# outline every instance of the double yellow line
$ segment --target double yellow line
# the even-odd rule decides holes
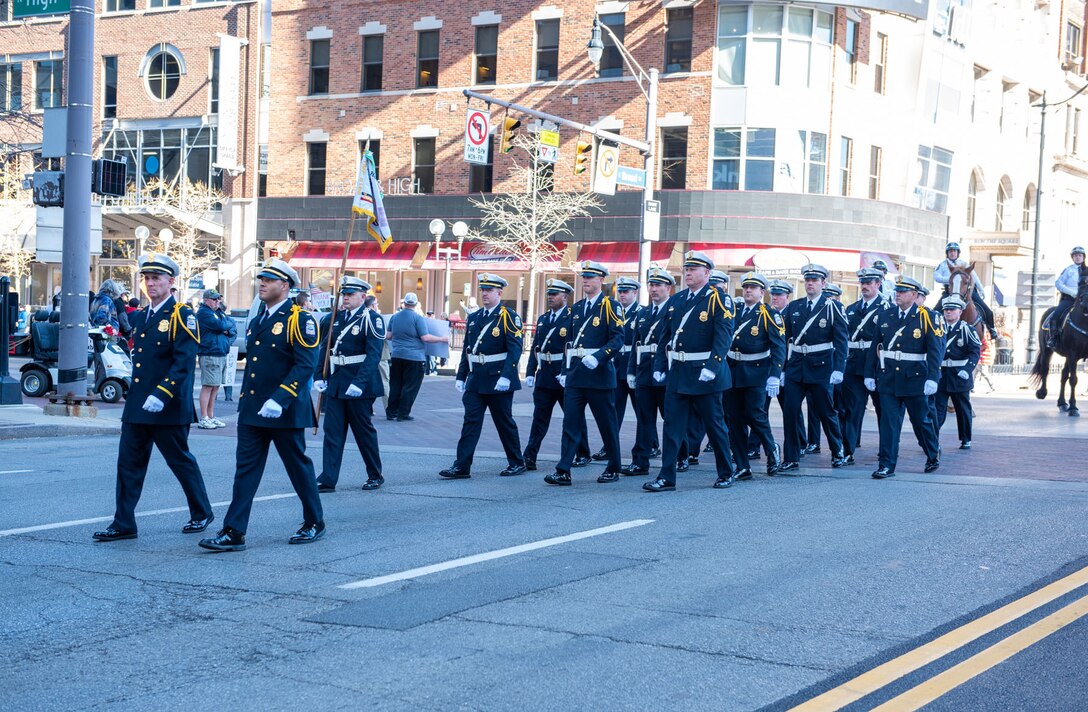
[[[1088,568],[1084,568],[947,633],[793,708],[793,712],[803,712],[837,710],[850,704],[1000,628],[1088,583]],[[895,712],[918,709],[1082,617],[1088,614],[1088,595],[1041,619],[947,670],[919,684],[876,708],[882,712]]]

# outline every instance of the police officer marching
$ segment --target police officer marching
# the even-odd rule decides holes
[[[939,324],[934,324],[927,309],[916,306],[915,299],[922,287],[918,280],[901,276],[896,285],[896,305],[878,314],[878,325],[867,359],[865,387],[878,393],[881,403],[880,422],[879,468],[871,474],[875,480],[894,476],[897,463],[904,411],[908,413],[927,457],[925,472],[935,471],[939,466],[939,448],[929,424],[929,397],[937,392],[940,374],[943,334]]]
[[[973,373],[980,359],[981,345],[976,331],[960,319],[966,304],[957,294],[943,298],[942,307],[945,324],[945,351],[941,366],[941,377],[935,400],[937,422],[936,427],[938,433],[943,426],[947,415],[948,400],[952,401],[955,409],[960,449],[971,449],[973,412],[970,397],[974,384]]]
[[[471,314],[466,321],[465,344],[457,371],[455,386],[462,397],[465,413],[454,464],[438,474],[445,479],[466,479],[470,477],[475,448],[480,438],[485,410],[490,412],[508,460],[508,466],[500,472],[500,476],[512,476],[525,473],[526,466],[521,450],[518,429],[512,414],[513,392],[520,389],[519,364],[523,346],[522,323],[518,315],[501,304],[502,291],[509,283],[498,275],[483,273],[477,278],[481,308]]]
[[[728,488],[734,483],[735,475],[730,455],[729,437],[722,411],[722,392],[730,387],[731,379],[726,357],[733,337],[734,311],[732,302],[709,284],[709,276],[714,264],[706,254],[690,250],[684,258],[685,288],[669,300],[661,340],[668,348],[659,348],[655,354],[653,380],[666,384],[665,416],[662,449],[662,467],[657,479],[642,485],[647,492],[675,491],[676,466],[683,440],[687,437],[689,419],[696,410],[702,416],[714,453],[718,478],[713,487]]]
[[[347,433],[350,428],[366,467],[368,478],[362,490],[375,490],[385,483],[376,430],[372,421],[373,403],[384,391],[378,367],[385,339],[384,321],[377,312],[363,307],[363,302],[372,285],[359,278],[345,276],[340,281],[341,309],[326,318],[320,327],[323,338],[314,375],[314,389],[325,394],[324,439],[322,453],[322,471],[317,480],[319,492],[334,492],[339,478]]]
[[[616,313],[623,321],[623,343],[619,352],[614,359],[617,382],[615,393],[615,402],[617,429],[621,428],[626,411],[628,399],[632,402],[632,406],[637,412],[636,393],[629,385],[626,377],[636,336],[636,323],[642,308],[637,301],[641,285],[637,280],[621,276],[615,283],[617,305]],[[605,459],[604,447],[592,457],[596,460]],[[635,448],[641,447],[636,439]],[[647,453],[650,444],[646,443]]]
[[[623,345],[623,321],[617,313],[615,303],[601,291],[603,278],[609,274],[607,268],[597,262],[587,261],[581,265],[584,297],[572,307],[570,337],[563,371],[558,380],[565,390],[562,451],[555,472],[544,477],[546,483],[561,486],[571,486],[570,470],[580,438],[585,436],[585,407],[589,406],[603,439],[607,462],[606,470],[597,478],[598,484],[618,481],[620,474],[620,452],[614,393],[617,381],[614,359]]]
[[[529,471],[537,470],[537,457],[541,444],[549,429],[552,413],[557,403],[562,411],[564,404],[564,390],[559,381],[563,366],[565,346],[569,338],[571,309],[568,304],[569,296],[574,291],[572,286],[560,279],[548,279],[545,286],[548,311],[538,317],[526,371],[525,385],[533,390],[534,413],[528,441],[524,453],[525,466]],[[590,463],[590,456],[583,413],[582,437],[578,445],[577,455],[571,466],[578,467]]]
[[[681,457],[677,464],[677,472],[687,472],[690,465],[699,464],[700,452],[713,453],[713,445],[709,442],[703,450],[702,442],[707,433],[706,426],[700,413],[695,412],[689,421],[687,439],[687,457]],[[710,285],[718,291],[723,303],[731,300],[729,293],[729,277],[724,271],[712,269],[708,280]],[[723,394],[723,413],[728,413]]]
[[[890,305],[883,295],[882,288],[883,276],[878,269],[864,268],[856,272],[860,285],[861,297],[846,309],[848,324],[848,355],[842,384],[846,415],[842,423],[844,450],[848,456],[852,456],[859,441],[868,401],[872,399],[879,419],[879,398],[865,387],[864,383],[867,358],[874,339],[881,312]]]
[[[183,489],[190,513],[190,521],[181,528],[183,533],[201,533],[213,521],[214,515],[198,463],[188,448],[189,429],[196,419],[192,396],[196,355],[200,340],[197,320],[190,307],[175,301],[169,292],[179,272],[178,263],[164,255],[149,253],[139,257],[139,268],[150,305],[131,314],[134,344],[132,354],[134,373],[122,415],[122,424],[117,463],[116,504],[114,519],[106,529],[92,533],[95,540],[105,542],[137,538],[137,527],[134,511],[141,495],[153,446],[158,449]]]
[[[781,315],[789,304],[794,289],[789,283],[782,280],[770,280],[768,288],[770,307]],[[759,458],[760,453],[759,448],[761,443],[759,438],[755,433],[749,432],[747,457],[750,461]],[[804,450],[807,445],[805,423],[802,413],[798,420],[796,429],[799,445],[799,455],[804,456]],[[785,375],[783,367],[780,377],[780,387],[775,397],[784,415],[785,411]],[[765,399],[766,408],[769,418],[769,409],[772,396],[768,394]],[[767,450],[767,457],[771,456],[772,452]]]
[[[752,475],[748,454],[749,429],[768,454],[767,474],[773,475],[781,463],[780,451],[771,431],[767,411],[768,398],[776,396],[781,388],[781,376],[786,354],[785,329],[781,316],[776,310],[768,309],[761,300],[769,284],[763,275],[749,271],[741,280],[744,307],[739,307],[735,321],[736,325],[728,357],[732,386],[726,393],[726,416],[730,426],[730,437],[737,468],[737,480],[751,479]]]

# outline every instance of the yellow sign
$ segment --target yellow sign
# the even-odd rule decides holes
[[[539,133],[539,142],[545,146],[559,147],[560,143],[560,135],[558,131],[542,130]]]

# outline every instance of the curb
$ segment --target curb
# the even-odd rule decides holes
[[[7,440],[77,436],[119,435],[120,430],[119,424],[115,426],[78,426],[31,424],[0,424],[0,441]]]

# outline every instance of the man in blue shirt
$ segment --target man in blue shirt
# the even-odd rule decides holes
[[[389,400],[386,409],[386,420],[412,421],[411,410],[423,380],[426,362],[425,343],[438,342],[446,340],[428,333],[424,317],[417,313],[418,299],[416,293],[408,292],[404,297],[401,309],[391,317],[386,338],[391,340],[390,377]]]
[[[200,343],[197,354],[201,372],[200,413],[199,429],[212,429],[226,427],[226,423],[214,417],[214,407],[219,387],[225,383],[227,367],[233,368],[235,364],[228,364],[228,355],[236,335],[236,328],[234,320],[218,309],[221,296],[216,289],[208,289],[203,292],[203,302],[196,315],[200,328]]]

